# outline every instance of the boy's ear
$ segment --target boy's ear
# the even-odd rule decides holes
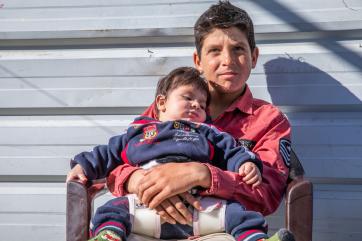
[[[163,95],[157,95],[156,100],[155,100],[158,111],[163,112],[166,110],[166,97]]]
[[[256,68],[254,67],[256,66],[259,54],[259,49],[256,47],[255,47],[251,54],[252,54],[252,68]]]
[[[200,61],[201,61],[200,57],[197,52],[196,49],[193,54],[193,59],[195,67],[195,68],[201,72],[202,72],[202,69]]]

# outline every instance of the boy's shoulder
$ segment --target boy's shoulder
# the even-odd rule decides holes
[[[287,121],[287,118],[285,114],[276,106],[273,104],[261,99],[253,98],[253,104],[252,102],[253,108],[253,114],[262,118],[266,120],[272,120],[272,119],[280,121],[286,119]]]

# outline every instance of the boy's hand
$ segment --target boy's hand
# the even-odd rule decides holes
[[[73,180],[77,181],[83,184],[86,184],[87,180],[88,180],[84,173],[83,169],[80,164],[78,164],[72,168],[68,173],[67,175],[66,182]]]
[[[239,171],[239,175],[243,176],[243,181],[247,184],[253,185],[252,186],[253,189],[262,183],[262,177],[260,171],[256,165],[254,163],[250,162],[247,162],[240,166]]]
[[[185,192],[169,198],[163,201],[159,206],[155,207],[156,212],[160,216],[163,221],[173,224],[176,224],[176,222],[186,225],[187,224],[192,224],[193,219],[192,214],[189,209],[185,206],[185,202],[191,204],[194,208],[198,210],[202,210],[200,203],[197,199],[187,192]]]

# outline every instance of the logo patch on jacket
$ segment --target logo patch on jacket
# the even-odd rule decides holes
[[[173,125],[173,126],[175,129],[179,129],[187,132],[196,132],[195,129],[194,129],[189,126],[184,124],[177,121],[175,121]]]
[[[281,156],[282,156],[284,162],[287,167],[290,167],[290,163],[291,149],[291,142],[289,140],[285,139],[280,139],[279,147]]]
[[[255,141],[243,139],[238,139],[238,144],[249,149],[250,150],[251,150],[255,147],[256,143]]]
[[[153,125],[145,126],[147,127],[143,128],[144,139],[147,140],[153,139],[157,136],[158,132],[157,127],[154,123]]]

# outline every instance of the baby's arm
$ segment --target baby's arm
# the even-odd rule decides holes
[[[213,161],[212,159],[212,164],[218,167],[223,167],[222,163],[226,163],[227,170],[238,173],[245,178],[242,180],[247,184],[256,184],[253,187],[261,183],[261,174],[263,169],[263,165],[261,161],[256,156],[256,155],[245,147],[237,144],[235,140],[229,133],[223,132],[219,130],[213,126],[210,126],[206,131],[201,128],[205,128],[205,126],[200,126],[200,130],[206,133],[209,140],[213,143],[216,148],[218,148],[217,153],[223,153],[223,156],[215,155]]]
[[[262,183],[262,176],[260,171],[258,167],[252,162],[246,162],[242,164],[239,169],[239,175],[243,176],[243,181],[247,184],[253,185],[252,186],[252,188],[254,188],[258,186]]]
[[[124,133],[123,135],[115,136],[110,139],[108,145],[103,145],[95,146],[92,151],[79,153],[71,161],[71,170],[67,176],[67,182],[71,180],[76,180],[84,183],[88,180],[93,180],[106,177],[109,173],[111,171],[117,166],[124,163],[121,157],[121,153],[125,146],[127,142],[127,137]]]

